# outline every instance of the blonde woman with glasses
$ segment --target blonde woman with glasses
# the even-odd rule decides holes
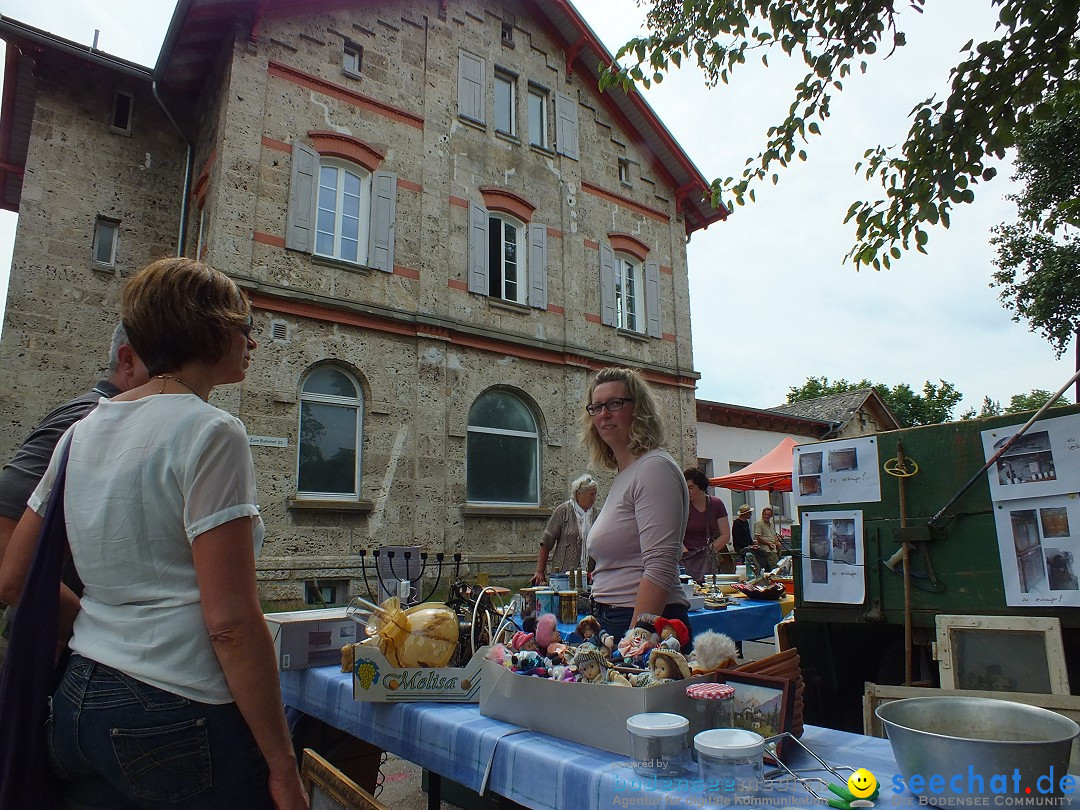
[[[663,447],[664,433],[655,396],[639,371],[626,368],[605,368],[591,380],[583,416],[583,441],[595,466],[618,471],[604,505],[589,534],[589,553],[595,562],[592,595],[595,614],[604,630],[618,640],[641,619],[645,623],[659,615],[683,621],[689,627],[688,604],[681,587],[678,567],[689,506],[689,492],[680,467]]]

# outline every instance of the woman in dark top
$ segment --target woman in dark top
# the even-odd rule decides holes
[[[684,536],[681,563],[686,572],[699,584],[703,582],[705,576],[715,573],[711,550],[720,556],[723,570],[734,569],[733,558],[728,555],[731,538],[727,511],[722,501],[707,494],[709,478],[697,468],[688,468],[683,472],[690,495],[690,506]]]

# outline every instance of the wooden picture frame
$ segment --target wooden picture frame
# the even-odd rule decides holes
[[[791,679],[733,670],[719,670],[717,674],[718,679],[734,687],[735,691],[734,705],[735,727],[753,731],[767,738],[792,730],[791,726],[795,699],[794,683]],[[776,756],[782,757],[790,743],[785,737],[776,744]],[[767,755],[767,760],[774,760]]]
[[[306,748],[303,752],[303,757],[300,773],[303,787],[309,797],[311,810],[390,810],[388,806],[376,799],[312,749]]]

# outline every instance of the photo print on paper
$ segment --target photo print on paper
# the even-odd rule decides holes
[[[1056,468],[1049,434],[1046,430],[1022,435],[996,462],[998,484],[1002,486],[1052,480],[1056,479]],[[995,445],[995,449],[1001,449],[1012,437],[1001,438]]]
[[[828,460],[829,470],[834,472],[843,471],[858,470],[858,464],[856,447],[830,451]]]

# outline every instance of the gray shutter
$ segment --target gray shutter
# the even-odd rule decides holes
[[[645,286],[645,303],[648,335],[658,338],[662,336],[661,329],[659,280],[660,271],[658,261],[647,261],[644,266]]]
[[[374,172],[372,176],[368,260],[368,266],[390,273],[393,272],[397,177],[396,173],[386,172]]]
[[[458,96],[459,114],[482,123],[486,123],[485,108],[485,60],[460,49],[459,54]]]
[[[608,245],[602,243],[599,248],[600,270],[600,286],[601,320],[603,325],[616,326],[614,252]]]
[[[488,295],[488,235],[487,231],[488,215],[486,208],[475,203],[470,203],[469,218],[468,259],[468,288],[470,292]]]
[[[314,229],[313,216],[317,186],[316,180],[319,167],[319,155],[313,148],[298,142],[293,142],[292,163],[286,231],[286,248],[311,253],[314,247]]]
[[[578,105],[576,100],[571,96],[561,93],[556,93],[556,144],[558,152],[576,160],[579,156],[578,127]]]
[[[546,241],[547,229],[546,225],[535,223],[528,225],[528,261],[527,270],[529,282],[529,306],[547,310],[547,248]]]

